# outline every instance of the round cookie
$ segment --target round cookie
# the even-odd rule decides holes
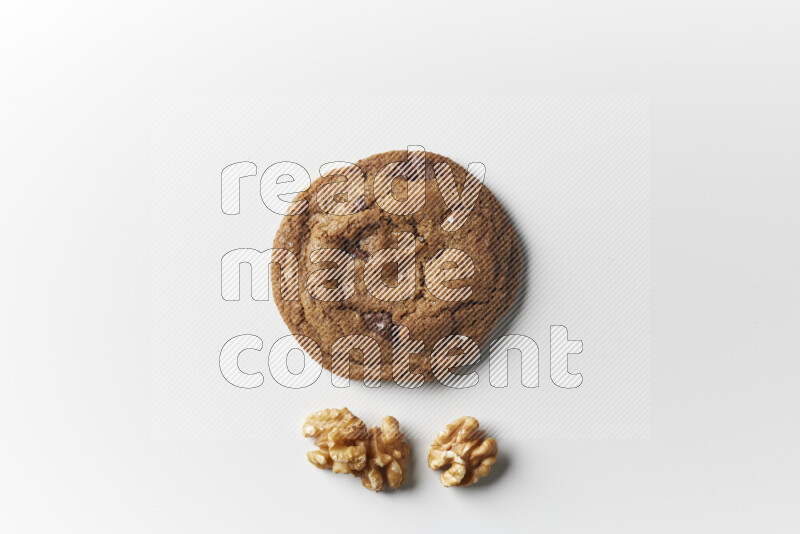
[[[329,173],[313,181],[309,189],[297,195],[293,201],[306,208],[298,214],[284,216],[272,247],[290,251],[299,261],[299,298],[288,301],[281,296],[281,269],[271,269],[273,295],[283,319],[304,350],[328,370],[356,380],[374,379],[408,381],[430,381],[440,371],[472,363],[479,356],[465,346],[481,347],[494,326],[511,305],[519,286],[520,254],[516,233],[501,205],[485,185],[480,186],[475,204],[462,226],[451,232],[441,228],[452,215],[437,181],[442,163],[449,165],[460,194],[464,194],[467,171],[446,157],[426,152],[422,175],[407,172],[391,182],[391,195],[399,201],[420,183],[402,182],[424,180],[424,207],[410,215],[393,214],[381,208],[375,198],[376,175],[390,163],[412,161],[407,151],[393,151],[371,156],[356,163],[366,176],[365,187],[349,187],[350,194],[326,194],[336,189],[326,185],[344,180]],[[442,284],[452,293],[467,286],[472,290],[467,300],[445,301],[439,284],[438,298],[426,286],[425,266],[443,249],[457,249],[469,256],[475,269],[471,277]],[[409,271],[395,263],[387,265],[379,274],[388,291],[375,297],[365,284],[365,261],[378,250],[398,248],[400,233],[413,234],[415,255]],[[309,276],[325,267],[330,271],[342,263],[319,251],[312,262],[312,250],[341,249],[354,259],[354,292],[345,300],[325,301],[311,295],[336,292],[337,282],[309,286]],[[414,290],[403,300],[391,302],[391,285],[400,286],[398,270],[402,268],[414,277]],[[350,350],[342,354],[342,341],[353,340],[352,335],[369,336],[368,344],[379,351]],[[330,213],[335,202],[351,207],[352,215],[339,215]],[[360,184],[361,175],[350,174],[346,186]],[[444,337],[454,341],[452,345],[443,344]],[[332,347],[341,359],[331,358]],[[449,336],[467,336],[471,341]],[[380,205],[387,206],[380,196]]]

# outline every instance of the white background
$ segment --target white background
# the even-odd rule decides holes
[[[798,527],[797,374],[800,309],[797,196],[798,50],[797,9],[792,2],[559,2],[520,7],[507,4],[354,4],[207,4],[5,3],[0,14],[1,122],[3,162],[0,346],[4,367],[0,379],[2,429],[0,475],[0,530],[12,532],[93,531],[273,531],[435,528],[461,531],[614,532],[796,532]],[[463,491],[435,488],[435,477],[416,462],[412,489],[394,495],[366,493],[354,480],[312,471],[298,459],[298,442],[249,439],[161,439],[151,434],[149,353],[149,102],[156,93],[264,94],[274,92],[532,93],[646,94],[651,96],[652,323],[650,439],[635,440],[530,440],[506,445],[510,459],[487,484]],[[300,472],[315,483],[298,488]]]

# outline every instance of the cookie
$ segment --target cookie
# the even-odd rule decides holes
[[[452,160],[434,153],[394,151],[371,156],[356,163],[357,168],[327,173],[294,199],[297,214],[284,216],[272,248],[287,250],[296,258],[299,272],[299,295],[282,296],[280,276],[291,269],[271,269],[273,296],[283,319],[304,350],[333,374],[357,380],[398,380],[418,383],[440,377],[439,373],[474,362],[495,324],[511,306],[519,285],[520,253],[516,234],[502,206],[486,186]],[[468,190],[477,193],[471,210],[452,209],[458,196],[468,198]],[[376,270],[379,256],[398,259]]]

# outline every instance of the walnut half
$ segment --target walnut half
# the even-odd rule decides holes
[[[384,490],[387,483],[390,489],[395,489],[404,483],[406,479],[407,469],[406,465],[409,452],[409,445],[400,431],[398,422],[394,417],[388,416],[383,418],[381,427],[373,427],[369,432],[369,438],[367,452],[368,464],[361,476],[362,485],[369,490],[377,492]]]
[[[315,437],[319,450],[307,452],[307,458],[312,464],[321,469],[330,469],[335,473],[349,473],[361,478],[362,484],[367,489],[377,492],[383,491],[387,485],[394,490],[405,482],[407,470],[406,465],[409,452],[409,446],[399,428],[399,424],[394,417],[388,416],[383,419],[381,427],[374,427],[368,431],[364,423],[347,409],[323,409],[308,416],[303,426],[303,432],[306,437]]]
[[[474,483],[480,478],[487,475],[496,460],[498,450],[496,442],[493,438],[485,438],[485,431],[479,429],[479,423],[475,418],[466,416],[459,418],[446,426],[445,430],[438,434],[429,449],[428,456],[428,466],[434,470],[445,470],[440,477],[441,482],[445,487],[458,486],[468,486]]]
[[[364,423],[347,409],[327,409],[313,413],[307,417],[303,425],[304,437],[316,437],[316,444],[319,450],[307,452],[307,458],[312,464],[321,469],[330,469],[335,473],[348,473],[359,474],[367,465],[367,429]]]

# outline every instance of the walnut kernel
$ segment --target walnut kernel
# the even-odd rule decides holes
[[[307,457],[310,463],[321,469],[330,469],[335,473],[349,473],[361,478],[362,486],[378,493],[387,487],[395,489],[404,483],[406,479],[409,445],[399,428],[399,424],[395,418],[390,416],[384,417],[381,427],[374,427],[368,431],[364,423],[347,409],[324,409],[308,416],[303,426],[303,432],[306,437],[315,437],[318,450],[308,452]]]
[[[479,423],[475,418],[466,416],[459,418],[446,426],[445,430],[438,434],[429,449],[428,456],[428,466],[434,470],[445,470],[440,477],[441,482],[445,487],[458,486],[468,486],[474,483],[480,478],[487,475],[496,460],[498,450],[496,442],[493,438],[485,438],[485,431],[479,429]]]
[[[321,469],[330,469],[335,473],[348,473],[359,474],[367,465],[367,440],[368,434],[365,424],[347,409],[342,409],[328,409],[315,412],[307,417],[303,426],[304,437],[316,437],[316,444],[319,450],[307,452],[307,458],[312,464]]]
[[[407,471],[406,465],[409,452],[409,445],[404,436],[400,431],[398,422],[394,417],[388,416],[383,418],[381,427],[374,427],[370,429],[367,451],[368,461],[367,465],[361,476],[361,480],[364,487],[376,492],[382,491],[387,483],[390,489],[395,489],[405,482]]]

